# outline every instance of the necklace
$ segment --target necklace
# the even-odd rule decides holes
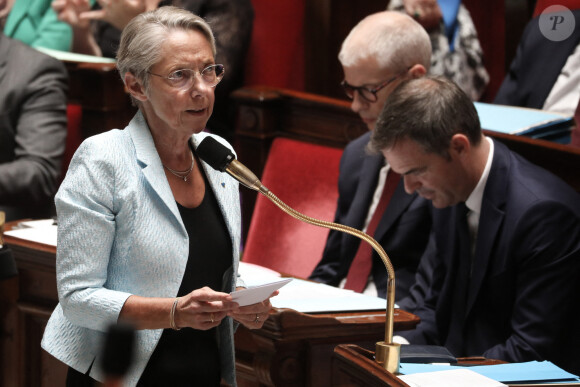
[[[188,180],[189,176],[191,173],[195,164],[195,160],[193,154],[193,152],[191,152],[191,163],[190,167],[186,170],[182,171],[179,171],[172,169],[164,164],[163,165],[168,171],[185,182]]]

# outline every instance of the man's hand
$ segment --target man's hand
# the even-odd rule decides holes
[[[89,0],[54,0],[51,5],[59,20],[71,25],[75,30],[88,30],[90,27],[90,19],[84,19],[80,16],[85,12],[90,11],[90,5]]]

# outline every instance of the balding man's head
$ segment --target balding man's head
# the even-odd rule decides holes
[[[420,24],[407,15],[399,12],[386,11],[369,15],[355,26],[344,41],[339,56],[339,60],[343,66],[351,67],[359,61],[373,57],[381,68],[389,70],[394,73],[398,73],[416,64],[421,64],[428,72],[430,65],[432,48],[428,34]]]
[[[430,66],[431,54],[431,46],[429,36],[422,26],[407,15],[397,12],[386,11],[370,15],[364,19],[352,30],[343,43],[339,57],[344,73],[344,80],[342,85],[346,93],[352,100],[351,109],[358,114],[369,129],[373,130],[378,116],[387,97],[402,80],[420,77],[426,74]]]

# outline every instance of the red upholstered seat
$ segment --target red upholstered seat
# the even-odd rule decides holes
[[[338,193],[337,188],[339,165],[342,150],[283,138],[278,138],[273,141],[261,180],[264,185],[281,200],[294,209],[310,217],[328,221],[333,221]],[[260,265],[287,274],[304,278],[311,273],[321,257],[329,230],[311,225],[300,221],[283,212],[267,198],[260,194],[257,199],[243,255],[243,261]]]

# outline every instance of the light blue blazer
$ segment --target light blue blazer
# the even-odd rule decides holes
[[[95,360],[89,376],[100,381],[105,380],[100,365],[101,344],[110,325],[116,323],[124,303],[129,296],[136,295],[147,297],[175,297],[181,284],[189,252],[189,239],[148,127],[141,113],[137,114],[124,130],[114,130],[86,139],[75,153],[66,176],[55,198],[59,222],[56,270],[59,302],[48,323],[42,341],[42,348],[61,361],[84,374]],[[238,183],[227,174],[216,171],[202,161],[202,166],[222,212],[232,241],[232,271],[224,275],[224,292],[230,292],[236,287],[241,229]],[[138,330],[135,359],[126,379],[127,386],[136,384],[160,338],[162,330]],[[222,377],[229,383],[235,386],[234,327],[232,319],[226,317],[218,329],[218,341],[221,355]],[[201,133],[191,137],[195,148],[208,133]],[[222,138],[215,138],[229,146]]]

